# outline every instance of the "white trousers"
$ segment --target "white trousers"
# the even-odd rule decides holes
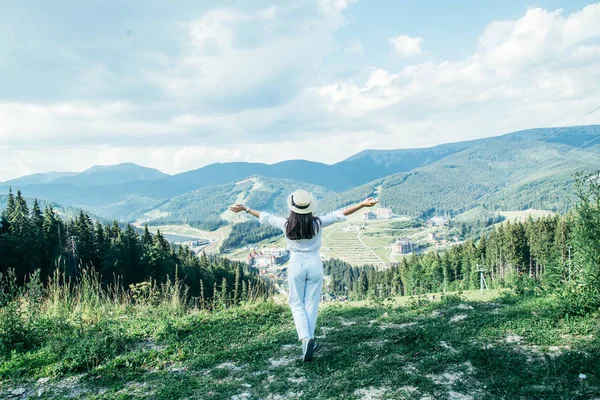
[[[291,255],[288,271],[288,275],[289,297],[288,302],[290,306],[298,336],[300,340],[306,337],[314,339],[314,335],[323,282],[323,267],[320,255],[319,253],[302,253],[296,252]]]

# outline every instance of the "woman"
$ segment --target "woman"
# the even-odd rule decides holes
[[[275,216],[269,213],[250,209],[242,204],[231,206],[230,210],[237,213],[243,211],[259,218],[261,224],[269,224],[282,230],[285,234],[287,245],[291,255],[288,269],[289,301],[298,337],[302,341],[303,357],[304,361],[312,360],[315,347],[314,333],[323,280],[323,268],[320,253],[322,229],[334,223],[346,220],[346,216],[350,215],[364,207],[372,207],[379,201],[369,198],[357,205],[333,212],[323,217],[314,217],[312,213],[315,207],[315,202],[310,193],[304,190],[297,190],[288,197],[288,206],[291,212],[287,219]]]

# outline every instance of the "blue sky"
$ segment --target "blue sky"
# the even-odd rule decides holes
[[[501,134],[520,129],[571,124],[600,103],[600,4],[587,1],[432,1],[321,0],[301,1],[98,1],[77,2],[60,0],[52,2],[19,1],[3,6],[0,23],[0,181],[31,173],[59,170],[79,171],[96,164],[136,163],[175,173],[222,161],[255,161],[268,163],[297,158],[333,163],[368,148],[411,148]],[[600,123],[599,112],[579,124]]]

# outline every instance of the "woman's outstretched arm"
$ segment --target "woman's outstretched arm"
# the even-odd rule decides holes
[[[323,228],[338,222],[347,221],[347,216],[365,207],[371,207],[378,203],[378,200],[374,200],[373,198],[369,198],[356,205],[348,207],[344,210],[338,210],[321,217],[319,217],[321,224]]]
[[[268,224],[275,227],[285,231],[285,227],[286,219],[279,217],[273,215],[267,212],[260,211],[251,209],[243,204],[237,204],[228,208],[233,212],[238,213],[242,211],[246,211],[250,214],[258,218],[261,224]]]
[[[230,205],[229,210],[234,211],[232,212],[238,213],[242,211],[246,211],[250,214],[258,218],[260,218],[261,211],[251,209],[243,204],[236,204],[238,205],[231,206]]]
[[[377,204],[378,202],[379,201],[375,199],[370,197],[360,203],[356,205],[351,206],[343,210],[342,213],[346,216],[350,215],[361,209],[365,207],[371,207]]]

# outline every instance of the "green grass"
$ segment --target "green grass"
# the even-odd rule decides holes
[[[506,296],[494,301],[471,301],[454,295],[442,302],[412,301],[378,307],[366,304],[331,304],[321,310],[316,336],[321,348],[313,363],[300,362],[300,348],[287,306],[270,302],[260,302],[212,313],[196,310],[179,315],[150,308],[135,310],[130,308],[118,313],[105,312],[99,320],[90,323],[59,319],[46,321],[48,329],[38,344],[28,351],[14,352],[0,364],[0,398],[6,398],[10,392],[22,388],[25,396],[49,398],[131,399],[136,398],[171,399],[280,399],[295,398],[318,399],[341,398],[419,399],[423,398],[454,399],[582,399],[600,396],[600,332],[598,315],[565,321],[555,316],[552,297],[520,299]],[[579,379],[579,373],[587,374],[587,379]]]

